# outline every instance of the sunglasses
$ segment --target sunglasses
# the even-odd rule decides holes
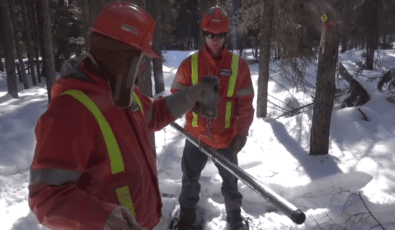
[[[225,33],[218,34],[206,33],[205,36],[206,37],[210,39],[218,38],[219,39],[225,39],[225,38],[227,34]]]

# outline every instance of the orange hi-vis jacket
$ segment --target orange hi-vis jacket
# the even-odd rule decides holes
[[[127,207],[142,228],[151,229],[157,225],[160,220],[162,203],[159,190],[156,167],[156,157],[152,144],[151,135],[153,131],[158,130],[175,120],[167,109],[164,98],[154,100],[142,95],[138,87],[134,91],[136,104],[130,108],[122,109],[115,107],[111,100],[110,86],[107,81],[87,69],[84,61],[78,63],[78,69],[73,77],[63,77],[56,81],[51,91],[52,99],[46,112],[40,117],[35,130],[37,144],[33,161],[31,167],[31,179],[29,187],[29,204],[32,210],[42,224],[52,229],[79,229],[83,230],[98,229],[103,229],[106,219],[113,209],[119,205]],[[93,103],[85,105],[80,102],[89,100]]]
[[[249,128],[253,120],[254,110],[252,103],[254,94],[249,68],[245,60],[231,53],[224,47],[221,53],[221,57],[215,60],[209,52],[207,46],[197,53],[185,59],[181,64],[172,85],[171,93],[175,93],[200,82],[203,76],[210,75],[218,77],[220,81],[219,87],[220,89],[220,99],[217,105],[218,115],[216,119],[210,119],[200,116],[193,111],[186,113],[186,122],[184,129],[211,147],[220,149],[228,147],[232,141],[234,137],[238,134],[247,136]]]

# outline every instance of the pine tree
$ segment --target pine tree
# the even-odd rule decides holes
[[[272,26],[274,13],[273,4],[271,1],[265,1],[263,8],[263,12],[264,16],[262,18],[263,22],[262,23],[263,28],[262,29],[262,34],[263,36],[261,41],[260,52],[260,67],[258,83],[258,88],[257,113],[257,117],[262,118],[266,117],[267,115],[268,86],[269,76],[270,49],[272,33]]]
[[[16,7],[15,2],[16,1],[10,1],[10,5],[11,9],[10,11],[11,21],[13,23],[15,44],[16,51],[18,60],[19,72],[21,78],[25,89],[28,89],[29,87],[29,83],[25,72],[25,68],[22,56],[22,53],[20,45],[21,44],[20,41],[17,25],[17,19],[18,15],[15,12]]]
[[[41,48],[40,39],[40,33],[38,23],[37,7],[36,0],[27,0],[27,7],[29,19],[30,21],[33,38],[34,50],[35,63],[38,82],[41,83],[40,65],[39,56]]]
[[[41,41],[41,45],[43,53],[43,60],[45,72],[45,76],[48,94],[49,103],[51,101],[51,90],[53,85],[55,81],[55,66],[54,53],[52,35],[51,11],[49,3],[49,0],[39,0],[38,3],[38,13],[40,25]]]
[[[36,86],[37,84],[36,77],[34,69],[33,50],[33,48],[34,44],[32,43],[33,39],[33,37],[30,22],[28,15],[27,2],[26,0],[21,0],[22,11],[22,15],[24,24],[24,28],[26,35],[26,39],[27,53],[30,71],[33,85]]]
[[[328,28],[325,33],[325,39],[324,50],[317,72],[316,89],[314,101],[314,107],[312,121],[310,143],[310,155],[323,155],[328,154],[329,146],[329,141],[331,118],[335,96],[335,74],[338,57],[339,33],[341,24],[332,26],[332,28]],[[341,13],[344,6],[344,0],[336,0],[332,2],[332,6],[324,10],[328,18],[327,22],[339,22],[341,18]]]
[[[162,24],[161,19],[163,15],[161,12],[161,6],[162,8],[161,0],[153,0],[153,4],[152,15],[154,19],[157,23],[157,27],[155,32],[153,44],[153,49],[157,54],[161,56],[162,50],[161,48],[162,44]],[[153,69],[155,84],[155,94],[159,93],[165,90],[164,82],[163,78],[162,59],[160,58],[158,59],[153,59]]]
[[[19,98],[18,96],[18,92],[16,76],[15,67],[15,59],[14,50],[15,44],[13,23],[7,23],[11,21],[11,15],[10,8],[8,0],[0,0],[1,13],[3,18],[2,22],[3,22],[2,28],[4,29],[4,37],[5,43],[4,47],[5,51],[5,64],[7,76],[7,84],[8,92],[11,96],[15,98]]]

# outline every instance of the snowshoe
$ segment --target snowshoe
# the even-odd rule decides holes
[[[229,225],[229,230],[249,230],[249,223],[246,219],[239,217],[241,218],[230,219],[232,220],[227,219],[227,221]]]
[[[175,210],[173,212],[172,219],[169,225],[168,230],[202,230],[204,221],[203,218],[203,209],[199,208],[195,210],[183,210],[181,213],[181,209],[178,205]]]

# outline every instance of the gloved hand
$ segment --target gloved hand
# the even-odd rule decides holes
[[[215,91],[214,87],[219,84],[219,79],[215,78],[212,82],[202,82],[183,90],[169,96],[165,97],[165,102],[168,109],[171,114],[176,118],[180,117],[187,112],[191,110],[195,106],[196,102],[200,102],[204,104],[208,104],[212,102],[218,103],[219,99],[219,92]]]
[[[135,219],[130,212],[126,208],[122,206],[119,206],[113,210],[108,216],[104,226],[104,230],[118,230],[122,229],[133,230],[144,230],[144,229],[140,227],[137,223]]]
[[[229,148],[231,153],[235,158],[237,155],[242,149],[245,145],[247,140],[247,137],[244,135],[242,135],[238,134],[233,140],[231,144],[228,148]]]

